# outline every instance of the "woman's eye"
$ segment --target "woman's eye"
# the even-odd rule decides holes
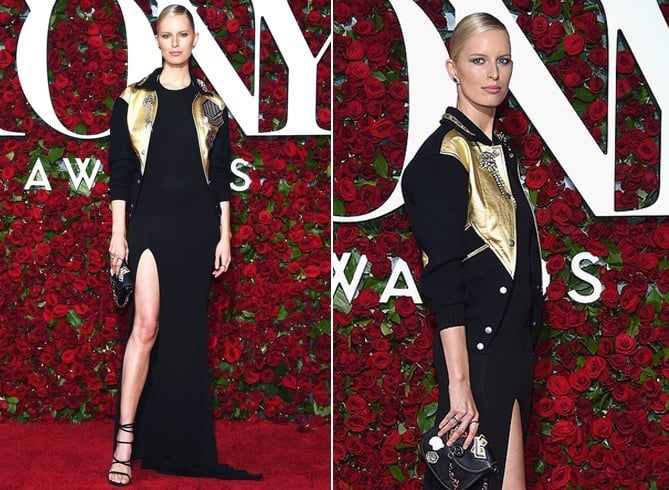
[[[498,63],[503,65],[507,65],[512,63],[512,62],[511,58],[507,57],[503,57],[498,60]]]
[[[168,34],[163,34],[161,37],[164,39],[169,39],[170,37],[170,35]]]
[[[189,33],[187,32],[183,32],[179,33],[179,35],[181,38],[185,38],[188,37]]]
[[[484,63],[485,61],[483,58],[479,57],[471,60],[472,63],[478,65],[480,65]]]

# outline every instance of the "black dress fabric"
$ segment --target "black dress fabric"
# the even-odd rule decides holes
[[[158,108],[150,142],[147,161],[135,212],[128,227],[129,264],[133,273],[137,270],[142,255],[150,253],[155,258],[159,279],[160,305],[158,335],[151,354],[148,376],[135,419],[135,441],[133,447],[133,459],[141,459],[141,465],[164,473],[230,479],[259,479],[261,475],[253,475],[218,462],[210,397],[207,342],[207,305],[216,246],[219,236],[219,221],[203,170],[191,107],[197,90],[193,85],[180,90],[169,90],[157,84]],[[131,329],[133,311],[130,316]]]
[[[436,312],[437,327],[433,342],[434,365],[439,385],[439,401],[435,421],[441,421],[450,409],[448,394],[448,374],[439,330],[455,325],[465,325],[468,338],[480,325],[494,325],[494,336],[485,345],[468,343],[471,390],[479,412],[479,433],[485,434],[489,448],[499,463],[500,472],[489,479],[488,490],[501,489],[513,406],[518,401],[524,431],[530,414],[533,377],[533,350],[540,297],[535,284],[539,262],[537,237],[531,208],[520,183],[516,158],[512,151],[495,136],[492,141],[461,112],[451,107],[446,113],[457,118],[465,129],[462,133],[472,141],[487,145],[502,145],[512,193],[516,203],[516,266],[505,306],[494,323],[490,319],[490,306],[484,312],[472,311],[472,298],[476,297],[479,305],[489,303],[497,291],[484,290],[487,283],[498,284],[502,276],[509,280],[508,274],[489,248],[463,265],[467,249],[463,248],[464,220],[467,213],[468,178],[463,166],[454,156],[441,154],[439,150],[443,137],[457,126],[444,119],[441,125],[424,144],[407,168],[403,177],[403,188],[407,211],[413,231],[421,248],[432,249],[436,262],[430,254],[431,268],[420,281],[428,298],[444,310]],[[424,488],[437,490],[442,487],[428,470],[424,480]],[[476,319],[489,315],[484,321],[468,324],[463,318]],[[439,248],[449,248],[448,252],[438,256]],[[493,327],[487,327],[485,333],[490,334]]]

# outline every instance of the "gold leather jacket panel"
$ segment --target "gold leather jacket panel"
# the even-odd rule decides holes
[[[502,145],[489,146],[466,138],[456,129],[447,132],[442,141],[440,152],[454,157],[460,161],[469,175],[469,192],[468,213],[465,229],[471,227],[483,241],[484,245],[468,253],[466,260],[489,247],[498,258],[513,279],[516,266],[516,201],[510,193],[510,183]]]

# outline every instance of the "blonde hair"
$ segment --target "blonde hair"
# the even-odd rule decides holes
[[[157,18],[156,23],[156,27],[157,29],[162,20],[171,15],[186,15],[192,28],[193,32],[195,31],[194,22],[193,16],[187,8],[182,5],[176,4],[172,4],[165,7],[160,13]]]
[[[504,24],[495,17],[490,14],[483,12],[478,12],[467,15],[459,21],[454,30],[451,37],[449,50],[451,59],[455,60],[465,43],[472,37],[483,32],[494,29],[502,30],[509,36],[508,32]]]

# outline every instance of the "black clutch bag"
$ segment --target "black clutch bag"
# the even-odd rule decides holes
[[[134,286],[132,281],[131,272],[125,258],[120,267],[118,274],[110,273],[110,279],[114,301],[119,308],[122,308],[126,306],[134,290]]]
[[[419,450],[429,469],[444,488],[450,490],[462,490],[478,488],[487,489],[487,478],[498,470],[498,464],[490,452],[487,441],[484,435],[479,433],[466,451],[463,447],[465,438],[461,437],[450,447],[446,446],[447,436],[443,438],[437,435],[439,428],[435,426],[423,435],[420,443]]]

